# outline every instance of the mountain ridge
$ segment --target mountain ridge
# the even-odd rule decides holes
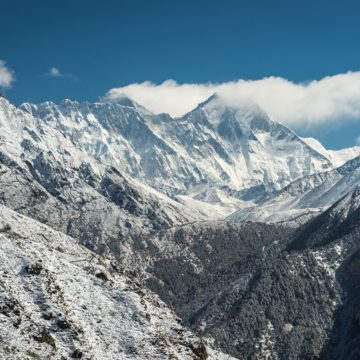
[[[62,132],[91,156],[103,162],[116,167],[159,191],[171,196],[181,195],[196,199],[199,193],[209,188],[220,189],[227,188],[230,202],[246,199],[257,203],[264,195],[280,189],[301,177],[335,168],[340,162],[353,155],[356,149],[346,151],[332,164],[329,153],[319,152],[288,128],[269,119],[265,113],[255,105],[245,104],[242,109],[226,107],[216,94],[182,117],[172,118],[166,114],[155,115],[113,102],[82,103],[67,101],[66,105],[50,103],[37,105],[23,104],[20,108],[47,122],[50,126]],[[265,186],[263,190],[257,190],[260,185]],[[139,137],[145,141],[138,142]]]

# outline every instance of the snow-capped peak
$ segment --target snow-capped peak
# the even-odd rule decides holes
[[[108,98],[110,97],[102,98],[101,97],[100,102],[109,102],[118,104],[124,106],[135,108],[141,106],[137,103],[131,98],[125,94],[119,94],[115,97],[117,98]]]
[[[305,138],[300,138],[307,144],[319,153],[323,155],[328,159],[336,166],[340,166],[352,159],[360,154],[360,146],[356,146],[339,150],[331,150],[327,149],[317,140],[311,137]]]
[[[75,144],[89,155],[104,163],[115,167],[154,188],[166,194],[173,196],[180,194],[193,198],[197,194],[210,188],[217,189],[227,188],[230,193],[241,192],[239,200],[253,200],[261,198],[268,192],[279,190],[299,178],[331,169],[337,166],[340,160],[351,156],[353,152],[337,157],[324,149],[300,138],[292,130],[273,120],[257,105],[246,101],[230,100],[216,93],[192,111],[180,118],[172,118],[168,115],[156,115],[149,112],[126,95],[110,101],[105,99],[95,103],[67,101],[59,104],[47,103],[37,105],[23,104],[22,109],[43,120],[52,127],[60,131]]]
[[[252,126],[259,126],[261,121],[263,126],[268,123],[269,119],[267,115],[256,103],[249,101],[245,101],[240,99],[236,101],[231,101],[216,93],[199,105],[197,109],[204,111],[211,124],[216,128],[220,126],[224,121],[228,123],[231,122],[237,122],[243,132],[252,128]]]

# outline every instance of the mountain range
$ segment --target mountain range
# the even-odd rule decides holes
[[[1,245],[0,320],[0,356],[7,359],[47,358],[132,359],[162,358],[167,359],[356,359],[360,353],[359,294],[357,277],[359,223],[360,147],[335,151],[325,149],[316,139],[299,137],[295,132],[270,117],[254,103],[239,103],[236,107],[228,105],[220,95],[215,94],[182,117],[174,118],[167,114],[154,114],[127,96],[111,101],[104,99],[94,103],[65,100],[61,103],[23,104],[17,107],[0,97],[0,240]]]

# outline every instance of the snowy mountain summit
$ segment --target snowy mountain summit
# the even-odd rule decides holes
[[[299,178],[333,169],[358,154],[358,149],[345,150],[338,153],[327,151],[314,140],[300,138],[289,128],[271,119],[257,105],[248,103],[238,104],[228,104],[216,93],[192,111],[179,118],[172,118],[166,114],[154,115],[128,97],[123,96],[117,101],[102,101],[94,103],[83,103],[67,100],[59,104],[48,102],[39,105],[23,104],[20,108],[62,133],[81,150],[102,163],[115,167],[139,181],[194,208],[201,208],[202,204],[197,201],[198,194],[213,188],[226,192],[230,204],[236,203],[239,208],[257,203],[265,199],[268,194],[281,189]],[[220,210],[212,204],[210,213],[216,217],[228,215],[235,209],[231,206],[224,207]]]

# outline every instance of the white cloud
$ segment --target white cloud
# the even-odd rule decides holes
[[[74,75],[70,73],[66,73],[62,72],[59,68],[55,67],[51,67],[48,72],[47,72],[43,75],[49,76],[55,78],[60,78],[71,81],[72,82],[77,82],[79,81],[77,77]]]
[[[203,101],[212,95],[215,91],[215,85],[211,84],[179,84],[173,80],[167,80],[161,84],[157,85],[149,81],[131,84],[124,87],[116,88],[111,89],[105,96],[110,99],[115,99],[124,95],[125,94],[155,113],[166,112],[174,116],[179,116],[193,109],[202,101]]]
[[[138,102],[156,113],[167,112],[174,116],[179,116],[194,108],[199,103],[203,101],[216,92],[230,105],[235,106],[249,100],[257,103],[272,117],[290,126],[297,127],[311,127],[331,122],[335,123],[347,119],[360,118],[360,71],[358,72],[350,72],[326,77],[320,80],[315,80],[304,83],[295,83],[280,77],[269,77],[257,80],[240,80],[222,83],[180,84],[173,80],[168,80],[160,84],[155,84],[149,81],[131,84],[123,87],[111,89],[105,96],[110,99],[115,99],[124,94],[128,95]]]
[[[54,77],[61,77],[62,75],[61,71],[57,68],[55,67],[51,67],[48,73],[49,76]]]
[[[11,87],[12,84],[15,79],[14,74],[14,72],[10,69],[7,66],[5,61],[0,59],[0,88],[7,88]]]

